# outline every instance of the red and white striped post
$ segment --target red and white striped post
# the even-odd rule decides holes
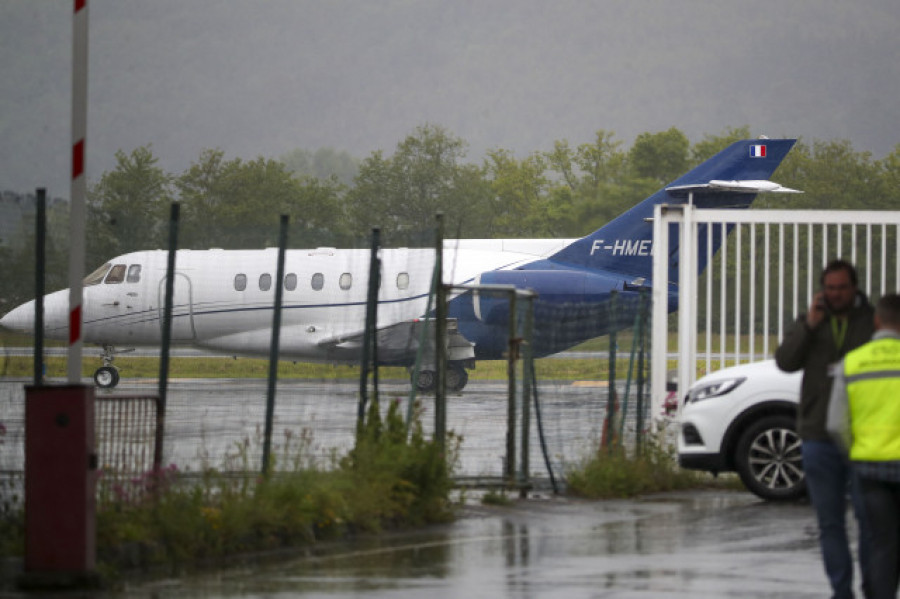
[[[78,384],[81,378],[83,341],[81,333],[82,319],[83,280],[85,267],[85,215],[86,193],[85,163],[87,107],[88,33],[88,11],[87,0],[74,0],[73,37],[72,112],[72,175],[70,191],[69,281],[69,347],[67,357],[67,379],[70,384]]]

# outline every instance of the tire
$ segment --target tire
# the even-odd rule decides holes
[[[452,391],[459,392],[464,389],[468,381],[468,373],[464,367],[455,365],[451,365],[447,372],[447,388]]]
[[[784,415],[770,415],[760,419],[747,428],[742,434],[736,446],[735,465],[743,484],[753,493],[763,499],[771,501],[783,501],[796,500],[805,494],[806,488],[802,465],[801,442],[796,432],[794,419]]]
[[[425,393],[434,392],[436,380],[436,375],[435,371],[429,370],[422,370],[417,373],[413,372],[411,382],[416,388],[418,392]]]
[[[106,389],[115,387],[118,383],[120,379],[119,372],[115,367],[109,366],[103,366],[96,370],[93,377],[97,387]]]

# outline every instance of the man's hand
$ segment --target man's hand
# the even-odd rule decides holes
[[[820,324],[826,317],[826,310],[824,292],[820,291],[814,295],[812,303],[809,308],[806,318],[806,323],[810,329],[814,328]]]

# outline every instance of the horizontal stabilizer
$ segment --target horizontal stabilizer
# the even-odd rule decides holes
[[[767,180],[711,180],[707,183],[702,183],[667,187],[666,190],[669,194],[692,192],[700,192],[707,191],[711,193],[715,192],[756,193],[803,193],[802,191],[785,187],[775,182]]]

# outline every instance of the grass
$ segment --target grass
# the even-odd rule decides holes
[[[571,495],[592,499],[628,498],[651,493],[687,489],[714,487],[739,490],[743,489],[736,477],[730,475],[714,478],[705,473],[679,469],[674,449],[655,438],[643,445],[642,452],[629,454],[623,447],[615,445],[610,448],[601,448],[593,455],[567,473],[568,490]]]
[[[266,378],[268,374],[268,360],[263,358],[189,357],[170,359],[169,376],[173,378]],[[560,358],[544,358],[535,361],[536,374],[540,380],[608,380],[608,359]],[[360,374],[357,366],[280,361],[278,377],[288,379],[356,379]],[[157,378],[159,373],[159,359],[154,357],[130,357],[126,356],[117,357],[115,364],[126,378]],[[33,374],[33,359],[28,356],[5,356],[0,355],[0,376],[27,377]],[[505,360],[479,360],[476,369],[470,371],[470,380],[505,380],[507,376],[507,365]],[[627,374],[633,338],[631,331],[623,331],[617,335],[618,356],[616,370],[616,377],[623,381]],[[46,372],[48,377],[62,377],[66,375],[66,361],[64,357],[45,357]],[[30,337],[0,331],[0,343],[4,346],[30,347],[33,341]],[[604,352],[609,350],[609,335],[580,344],[571,350]],[[717,357],[711,361],[709,369],[701,353],[697,368],[698,376],[737,363],[733,360],[722,361]],[[752,341],[756,352],[760,353],[763,346],[763,335],[742,335],[739,344],[741,352],[748,352]],[[102,363],[100,358],[88,352],[84,354],[82,375],[89,378]],[[407,369],[398,367],[381,367],[380,376],[385,379],[408,379]],[[734,336],[726,336],[725,342],[729,352],[734,350]],[[671,353],[677,350],[674,337],[670,336],[668,349]],[[712,347],[718,347],[721,337],[717,334],[712,336]],[[668,360],[667,369],[674,369],[678,361]],[[771,337],[768,348],[773,351],[777,344]],[[705,336],[701,335],[700,339],[705,349]]]
[[[266,378],[268,374],[268,359],[253,358],[188,357],[170,359],[169,374],[170,378]],[[608,359],[555,359],[548,358],[535,361],[538,380],[606,380],[608,371]],[[277,372],[280,379],[354,379],[359,377],[359,366],[322,364],[299,362],[295,363],[282,361]],[[133,378],[156,379],[159,374],[159,359],[154,357],[118,357],[115,362],[123,377]],[[12,377],[28,377],[33,375],[33,362],[30,356],[0,356],[0,375]],[[484,360],[478,362],[476,369],[470,371],[470,380],[505,380],[507,376],[507,362],[502,360]],[[66,358],[61,356],[50,356],[45,358],[45,372],[48,377],[62,377],[66,375]],[[379,372],[382,379],[407,380],[409,375],[404,367],[380,367]],[[98,357],[84,356],[81,374],[89,378],[102,363]],[[627,359],[617,362],[617,376],[624,377],[627,373]]]

